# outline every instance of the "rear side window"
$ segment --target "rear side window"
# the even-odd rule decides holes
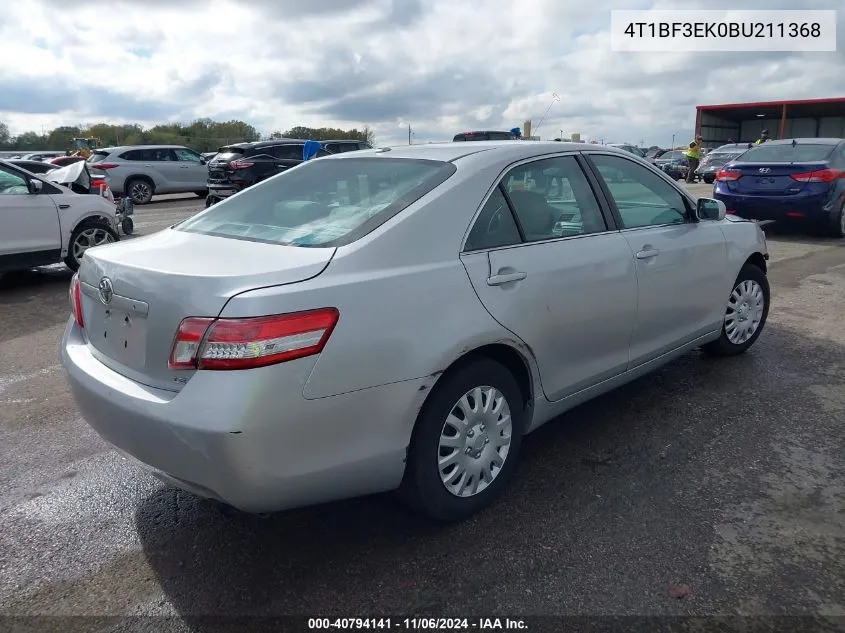
[[[352,142],[347,143],[328,143],[325,147],[329,152],[334,153],[340,153],[359,150],[361,148],[358,143]]]
[[[332,247],[350,243],[365,235],[438,186],[456,171],[454,165],[438,161],[363,157],[310,161],[265,181],[215,205],[178,225],[177,230],[216,236],[275,244],[308,247]]]
[[[263,150],[258,150],[259,153],[267,153],[275,158],[285,160],[301,160],[303,156],[303,145],[299,144],[288,144],[286,145],[281,145],[264,148]]]
[[[783,144],[774,144],[766,143],[751,148],[742,155],[742,162],[814,162],[828,160],[836,145],[818,144],[797,144],[793,146],[791,143]]]
[[[130,161],[158,162],[173,161],[178,161],[177,156],[173,149],[169,148],[145,148],[126,151],[119,158]]]
[[[87,161],[89,164],[93,164],[104,161],[108,156],[108,152],[95,151],[88,157]]]

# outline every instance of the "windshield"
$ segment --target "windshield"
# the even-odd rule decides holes
[[[309,161],[269,179],[217,204],[180,224],[175,228],[182,231],[276,244],[309,247],[332,247],[355,241],[395,215],[440,184],[455,172],[454,165],[440,161],[362,157]]]
[[[683,152],[679,151],[671,151],[666,153],[665,153],[657,159],[661,161],[678,160],[684,158]]]
[[[789,143],[777,144],[767,144],[756,146],[742,154],[742,162],[782,162],[786,163],[795,162],[814,162],[828,160],[836,145],[816,143],[810,144],[794,144]]]
[[[744,152],[714,152],[709,154],[708,154],[705,160],[708,164],[712,164],[716,163],[723,164],[740,156]]]

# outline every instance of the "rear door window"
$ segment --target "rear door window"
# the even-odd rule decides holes
[[[388,158],[350,157],[341,159],[309,162],[245,190],[240,194],[217,204],[178,225],[176,230],[275,244],[308,247],[332,247],[352,242],[371,231],[439,185],[456,171],[454,165],[440,161]]]
[[[263,150],[259,150],[259,153],[267,153],[276,158],[282,160],[293,160],[302,159],[303,153],[303,145],[299,144],[288,144],[284,145],[280,145],[264,148]]]

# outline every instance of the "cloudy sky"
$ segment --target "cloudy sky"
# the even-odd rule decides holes
[[[106,0],[10,0],[4,3],[0,28],[0,117],[14,133],[71,124],[131,121],[146,124],[203,118],[248,120],[264,132],[299,126],[373,127],[379,145],[407,141],[407,126],[411,124],[415,141],[444,140],[465,129],[509,129],[531,118],[537,126],[555,91],[559,96],[538,132],[544,139],[574,132],[609,142],[668,144],[673,133],[691,135],[696,104],[801,98],[845,96],[845,11],[841,0],[727,0]],[[839,9],[837,53],[611,53],[609,33],[611,9],[683,8],[797,8]]]

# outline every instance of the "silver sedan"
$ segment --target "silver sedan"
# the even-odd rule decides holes
[[[647,161],[623,151],[594,145],[514,141],[424,145],[361,151],[312,160],[242,192],[163,232],[89,250],[70,286],[71,315],[61,345],[61,359],[83,416],[101,436],[165,481],[248,512],[267,512],[394,489],[420,511],[442,520],[459,520],[491,503],[514,475],[522,437],[574,406],[640,376],[695,348],[719,357],[744,353],[761,334],[769,307],[766,237],[755,223],[727,215],[720,201],[693,198]]]

